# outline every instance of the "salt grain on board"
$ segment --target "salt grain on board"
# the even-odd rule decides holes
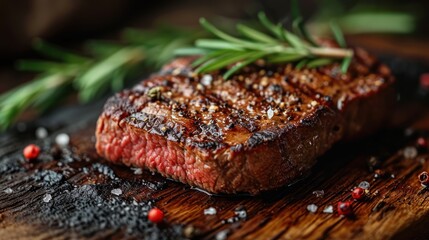
[[[9,194],[10,194],[14,191],[10,188],[6,188],[4,191],[4,193]]]
[[[311,204],[307,206],[307,210],[312,213],[315,213],[316,212],[318,208],[317,205],[313,204]]]
[[[137,175],[141,175],[143,172],[144,171],[140,168],[132,168],[134,174]]]
[[[215,215],[217,214],[217,210],[213,207],[208,207],[210,208],[204,209],[204,215]]]
[[[359,183],[358,187],[359,187],[366,190],[369,189],[370,185],[369,182],[365,181],[363,181]]]
[[[418,153],[416,148],[412,146],[410,146],[406,147],[403,151],[403,156],[407,159],[414,159],[418,154]]]
[[[55,139],[55,143],[60,146],[67,146],[69,144],[70,140],[70,139],[69,135],[65,133],[60,133],[62,134],[58,134]]]
[[[117,196],[121,195],[122,194],[122,190],[118,188],[114,189],[113,190],[112,188],[111,193]]]
[[[207,86],[211,85],[213,78],[211,75],[207,74],[208,75],[205,75],[202,77],[201,82],[203,85]]]
[[[274,112],[271,108],[267,110],[267,115],[268,119],[270,119],[274,116]]]
[[[219,232],[218,232],[215,237],[216,240],[226,240],[229,232],[229,230],[224,230]]]
[[[313,194],[317,197],[323,197],[324,195],[324,190],[315,190],[317,191],[313,191]]]
[[[329,205],[325,207],[323,211],[323,213],[328,213],[329,214],[333,213],[333,206],[331,205]]]
[[[43,198],[43,202],[47,203],[51,201],[52,199],[52,198],[51,194],[46,194]]]
[[[247,212],[245,208],[243,207],[239,207],[234,210],[235,216],[239,218],[240,219],[246,219],[247,217]]]
[[[36,129],[35,134],[38,139],[43,139],[47,137],[48,136],[48,132],[46,128],[40,127]]]

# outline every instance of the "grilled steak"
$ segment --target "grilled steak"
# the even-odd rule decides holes
[[[98,122],[96,133],[97,140],[96,147],[99,154],[112,162],[146,168],[173,179],[216,193],[231,193],[244,192],[254,194],[290,183],[307,172],[316,163],[316,158],[328,150],[335,142],[369,134],[385,123],[394,102],[393,80],[388,68],[360,49],[356,49],[354,58],[347,74],[340,74],[339,63],[315,69],[295,69],[293,65],[266,65],[262,62],[247,68],[226,82],[218,71],[209,75],[195,75],[189,65],[191,58],[178,59],[163,68],[161,72],[143,81],[132,89],[122,91],[108,100]]]

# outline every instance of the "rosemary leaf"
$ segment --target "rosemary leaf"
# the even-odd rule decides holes
[[[16,65],[18,70],[24,71],[41,72],[41,71],[52,72],[58,71],[70,66],[69,64],[48,61],[36,60],[20,60],[22,61],[18,61]]]
[[[177,56],[195,55],[205,55],[209,53],[209,51],[207,50],[195,47],[189,47],[187,48],[183,48],[175,49],[173,53]]]
[[[230,52],[232,53],[222,55],[217,58],[211,60],[196,69],[196,73],[204,73],[220,69],[229,65],[246,59],[246,58],[254,56],[256,54],[253,52]]]
[[[278,38],[282,40],[284,36],[282,32],[281,25],[276,25],[269,20],[265,13],[261,12],[258,15],[258,17],[263,26],[265,27],[273,34]]]
[[[285,29],[283,29],[282,32],[283,38],[293,47],[299,49],[304,49],[306,46],[305,42],[301,41],[298,36],[290,32]]]
[[[102,58],[110,55],[116,52],[122,48],[124,47],[120,44],[115,43],[106,41],[96,40],[91,40],[85,44],[85,49],[87,49],[90,53],[99,58]]]
[[[194,61],[191,65],[192,67],[196,67],[207,61],[211,59],[216,58],[223,55],[228,53],[228,51],[226,50],[218,50],[216,51],[212,51],[203,56],[202,56]]]
[[[80,56],[71,52],[58,47],[51,44],[49,44],[40,39],[36,39],[33,44],[35,50],[48,57],[59,60],[72,63],[80,63],[88,61],[89,59],[85,57]]]
[[[213,25],[206,20],[205,18],[201,18],[200,20],[200,24],[209,32],[222,39],[229,42],[240,44],[244,44],[244,45],[248,44],[248,42],[232,36],[223,32],[218,29]]]
[[[273,38],[269,36],[264,33],[260,32],[256,30],[246,26],[242,24],[238,24],[237,27],[238,31],[243,35],[251,39],[256,41],[268,43],[273,44],[278,44],[279,42]]]
[[[301,14],[299,5],[297,0],[291,0],[291,11],[292,19],[296,19],[301,18]]]
[[[70,90],[70,81],[66,81],[68,82],[58,87],[48,89],[46,90],[36,98],[32,105],[39,111],[43,112],[51,108],[57,104],[59,103],[59,101],[63,99],[62,97],[67,94]]]
[[[340,27],[339,26],[336,21],[331,21],[330,26],[333,33],[333,35],[336,41],[340,47],[345,48],[347,47],[347,45],[343,34]]]
[[[318,58],[320,59],[316,59],[308,61],[306,64],[307,67],[312,68],[323,66],[329,64],[333,62],[333,60],[332,59],[324,58]]]
[[[350,56],[345,58],[344,58],[341,65],[341,69],[342,73],[346,73],[351,63],[352,59],[352,57]]]
[[[200,39],[195,42],[195,45],[198,47],[210,49],[227,49],[236,51],[240,50],[244,50],[244,48],[243,46],[239,44],[226,41],[222,40],[208,39]]]
[[[99,83],[107,83],[103,79],[107,78],[117,69],[125,66],[132,63],[141,61],[144,57],[144,53],[140,48],[136,47],[127,47],[129,48],[124,48],[118,51],[102,61],[98,63],[91,68],[81,76],[75,80],[77,87],[83,91],[79,96],[82,101],[85,102],[89,101],[96,91],[97,90],[88,90],[92,87],[97,88],[103,88],[104,90],[104,85]]]
[[[302,17],[297,17],[299,18],[294,19],[292,25],[296,34],[300,36],[310,43],[312,46],[316,47],[320,46],[319,45],[313,38],[309,33],[305,27],[303,22]]]
[[[230,76],[244,67],[252,63],[265,56],[267,54],[263,52],[258,52],[260,53],[255,53],[254,55],[250,57],[246,60],[241,62],[239,62],[227,71],[223,76],[223,77],[225,80],[229,79]]]
[[[157,53],[157,56],[148,56],[154,59],[156,59],[156,63],[155,67],[158,68],[159,68],[164,64],[174,57],[174,50],[182,46],[186,45],[187,41],[186,39],[179,38],[173,40],[169,43],[165,45],[159,53]]]
[[[304,26],[303,18],[302,18],[298,2],[297,0],[291,0],[291,13],[293,21],[292,22],[292,26],[296,35],[297,35],[309,42],[312,46],[318,46],[318,45],[313,39]]]
[[[305,66],[306,66],[309,61],[308,59],[303,59],[296,64],[295,68],[299,70],[303,68]]]
[[[35,107],[40,107],[40,99],[44,98],[48,99],[47,95],[50,94],[51,90],[56,88],[64,83],[68,81],[68,74],[52,74],[44,76],[23,85],[23,86],[16,88],[9,93],[13,94],[6,94],[7,97],[1,97],[2,101],[0,103],[0,130],[3,130],[10,126],[14,119],[18,116],[27,108],[31,106],[38,105]]]
[[[283,55],[276,55],[268,58],[269,62],[274,63],[291,62],[293,62],[301,59],[305,57],[305,55],[301,54],[285,54]]]
[[[116,92],[117,91],[121,90],[124,86],[124,82],[128,71],[128,69],[126,68],[122,69],[119,69],[113,73],[111,84],[111,89]]]

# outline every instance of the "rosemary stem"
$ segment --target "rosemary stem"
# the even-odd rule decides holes
[[[331,48],[308,48],[311,54],[321,57],[337,58],[341,58],[352,57],[353,55],[353,51],[349,49]]]

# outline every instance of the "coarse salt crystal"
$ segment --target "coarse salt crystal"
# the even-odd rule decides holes
[[[409,146],[410,147],[406,147],[403,151],[403,156],[408,159],[414,159],[418,154],[417,149],[415,147]]]
[[[267,110],[267,114],[269,120],[270,119],[274,116],[274,112],[271,108]]]
[[[210,208],[204,209],[204,215],[215,215],[217,214],[217,210],[213,207],[208,207]]]
[[[134,174],[137,175],[141,175],[143,172],[144,171],[140,168],[132,168]]]
[[[14,191],[10,188],[7,188],[3,191],[7,194],[10,194]]]
[[[201,79],[201,83],[206,86],[207,86],[211,85],[213,78],[212,76],[207,74],[208,75],[204,75]]]
[[[219,107],[215,105],[210,105],[208,109],[210,113],[211,111],[211,113],[216,112],[219,108]]]
[[[236,208],[234,212],[236,216],[240,219],[246,219],[247,217],[247,212],[243,207],[239,207],[237,208]]]
[[[318,207],[318,206],[314,204],[311,204],[307,206],[307,210],[312,213],[315,213],[317,211]]]
[[[329,214],[333,213],[333,206],[331,205],[329,205],[325,207],[323,211],[323,213],[328,213]]]
[[[226,240],[229,232],[229,230],[224,230],[219,232],[218,232],[215,237],[216,240]]]
[[[70,139],[69,135],[65,133],[60,133],[62,134],[58,134],[55,139],[55,143],[59,145],[60,146],[67,146],[69,144],[70,140]]]
[[[113,190],[112,188],[111,193],[117,196],[121,195],[122,194],[122,190],[118,188],[114,189]]]
[[[359,187],[366,190],[369,189],[370,185],[369,182],[365,181],[363,181],[359,183],[358,187]]]
[[[46,128],[40,127],[38,127],[35,132],[36,137],[39,139],[43,139],[47,137],[48,136],[48,132]]]
[[[47,203],[51,201],[52,199],[52,198],[51,194],[45,194],[45,196],[43,198],[43,202]]]
[[[317,191],[313,191],[313,194],[317,197],[323,197],[324,193],[324,190],[315,190]]]

